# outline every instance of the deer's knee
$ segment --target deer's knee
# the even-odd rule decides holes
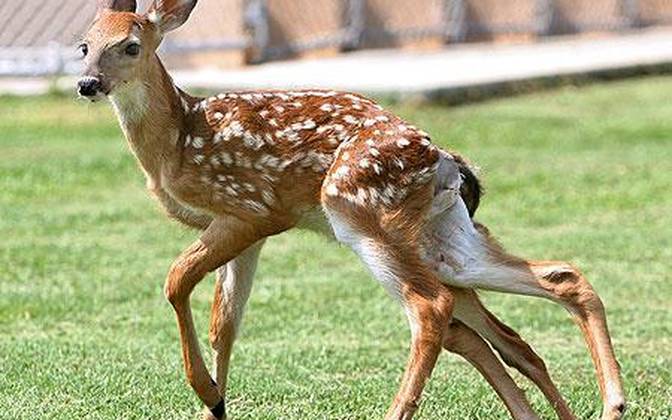
[[[176,282],[171,280],[171,276],[169,274],[168,278],[164,284],[164,295],[167,301],[173,306],[177,305],[181,299]]]
[[[578,311],[582,313],[589,312],[602,312],[604,309],[601,299],[592,286],[577,268],[567,263],[559,263],[545,269],[542,275],[545,287],[551,290],[556,297],[567,304],[574,311]]]
[[[168,301],[174,306],[179,305],[187,301],[193,289],[194,281],[198,274],[192,265],[187,264],[184,260],[177,260],[172,265],[169,270],[164,286],[164,295]]]

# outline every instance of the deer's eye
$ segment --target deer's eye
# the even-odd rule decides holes
[[[125,53],[130,56],[137,56],[140,52],[140,45],[136,43],[131,43],[133,44],[128,45],[125,50]]]
[[[84,43],[79,45],[78,50],[82,56],[82,57],[86,57],[88,55],[89,49],[87,44]]]

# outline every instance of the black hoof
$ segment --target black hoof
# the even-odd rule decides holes
[[[226,417],[226,413],[225,404],[224,400],[222,399],[216,406],[209,409],[212,415],[218,420],[222,420]]]

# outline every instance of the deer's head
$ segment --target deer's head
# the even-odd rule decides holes
[[[99,9],[94,21],[79,47],[85,63],[85,69],[77,85],[79,95],[93,100],[111,94],[121,86],[146,79],[151,60],[155,60],[155,53],[165,34],[185,23],[198,0],[154,0],[147,13],[143,14],[136,13],[136,0],[99,0]]]

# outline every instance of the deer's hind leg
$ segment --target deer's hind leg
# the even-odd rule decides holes
[[[452,323],[444,339],[444,348],[453,353],[460,355],[477,369],[497,393],[506,406],[513,418],[517,420],[526,420],[539,419],[531,407],[525,395],[508,373],[500,361],[483,338],[468,326],[456,318]],[[455,294],[455,307],[460,305],[460,295]]]
[[[485,228],[472,222],[462,201],[458,199],[453,206],[434,217],[427,240],[429,249],[433,252],[424,257],[429,261],[433,260],[445,283],[466,288],[479,288],[509,293],[542,297],[560,304],[572,314],[582,332],[595,366],[603,402],[603,420],[621,419],[625,409],[624,393],[619,369],[609,335],[604,307],[600,298],[582,274],[570,264],[563,262],[537,261],[526,260],[509,255],[491,238]]]
[[[504,286],[500,285],[496,290],[511,293],[532,295],[542,297],[560,304],[568,310],[581,330],[595,367],[603,403],[602,419],[607,420],[621,419],[625,411],[625,398],[619,365],[616,359],[608,328],[604,306],[600,298],[592,286],[578,269],[566,262],[524,261],[522,272]],[[533,287],[533,293],[528,291]]]
[[[442,347],[463,357],[473,365],[493,387],[515,419],[538,419],[523,392],[514,382],[486,342],[471,329],[459,321],[451,322],[453,300],[451,288],[441,283],[435,273],[422,262],[418,250],[412,245],[417,243],[409,232],[404,232],[403,224],[400,229],[381,229],[376,216],[360,211],[349,212],[346,206],[335,206],[327,207],[337,238],[353,248],[378,280],[383,284],[390,294],[399,300],[407,313],[412,333],[411,351],[406,369],[397,395],[387,414],[387,419],[410,419],[417,409],[423,388],[430,375]],[[405,216],[406,223],[411,216]]]
[[[525,341],[521,338],[519,334],[501,321],[485,308],[475,292],[469,289],[456,289],[455,317],[479,334],[483,339],[487,340],[490,344],[500,355],[506,364],[516,369],[529,379],[540,389],[554,409],[559,418],[563,420],[576,419],[563,397],[551,379],[544,362]]]
[[[389,293],[400,301],[407,314],[411,328],[411,351],[398,393],[387,414],[386,419],[410,419],[417,409],[422,392],[440,353],[452,314],[453,298],[449,290],[441,284],[437,275],[421,260],[414,225],[420,222],[424,209],[409,204],[399,207],[393,211],[388,211],[384,208],[367,208],[336,197],[323,197],[323,204],[338,240],[350,246],[358,254],[377,280],[381,282]],[[408,200],[416,203],[429,202],[426,197],[417,201]]]

